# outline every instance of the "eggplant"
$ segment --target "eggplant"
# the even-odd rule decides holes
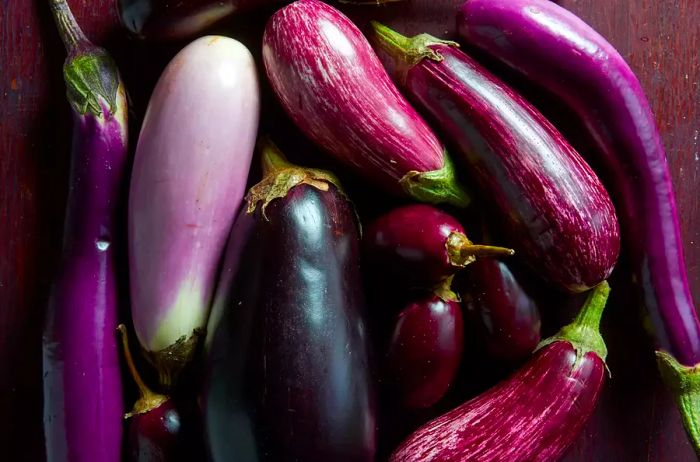
[[[457,295],[450,290],[451,277],[447,281],[429,294],[418,298],[401,310],[396,319],[386,357],[386,374],[396,397],[403,407],[410,409],[420,409],[432,406],[444,396],[455,379],[461,361],[464,339],[463,333],[464,327],[461,308]]]
[[[457,181],[452,163],[445,149],[425,122],[409,104],[393,84],[367,41],[358,28],[338,10],[318,0],[298,0],[276,12],[267,23],[263,39],[263,59],[268,79],[282,106],[301,131],[333,157],[376,185],[393,194],[405,195],[422,202],[437,203],[444,202],[459,206],[467,205],[467,196]]]
[[[675,198],[663,143],[647,98],[639,81],[623,58],[606,39],[572,13],[557,5],[543,0],[470,0],[462,6],[458,20],[460,34],[465,40],[500,60],[568,105],[583,123],[597,146],[596,159],[603,169],[621,218],[624,242],[636,282],[641,288],[642,298],[654,325],[659,349],[657,355],[660,369],[677,398],[685,424],[696,450],[700,456],[700,405],[690,406],[681,403],[694,401],[700,404],[700,386],[688,387],[687,383],[700,380],[700,325],[688,282]]]
[[[374,396],[370,375],[359,260],[359,229],[354,209],[330,173],[290,165],[272,144],[266,143],[262,148],[264,179],[252,188],[247,196],[248,212],[240,214],[231,234],[225,269],[215,303],[219,313],[211,319],[207,343],[207,372],[202,399],[210,458],[214,461],[373,461],[376,446]]]
[[[489,357],[496,360],[511,363],[525,359],[534,351],[541,339],[540,332],[541,326],[540,313],[537,305],[518,281],[506,263],[496,260],[478,260],[465,271],[465,290],[461,293],[467,322],[473,335]]]
[[[402,443],[389,458],[390,462],[453,462],[470,461],[549,462],[558,460],[575,440],[594,409],[606,376],[606,346],[599,332],[599,323],[609,292],[608,282],[602,282],[591,291],[585,304],[573,322],[542,343],[532,358],[509,378],[480,395],[419,428]]]
[[[254,61],[247,48],[233,39],[217,36],[207,36],[194,41],[176,55],[161,75],[149,103],[139,138],[130,188],[129,207],[129,253],[132,311],[135,330],[142,347],[159,372],[161,384],[168,388],[192,358],[205,329],[217,275],[227,236],[244,195],[259,120],[259,90]]]
[[[461,159],[468,165],[471,178],[488,204],[507,241],[521,257],[545,279],[560,288],[574,293],[586,291],[608,277],[616,264],[620,248],[619,227],[612,202],[601,182],[584,160],[544,116],[529,103],[471,58],[455,48],[454,42],[446,42],[424,34],[409,39],[376,22],[373,26],[377,44],[397,62],[397,78],[414,101],[428,112],[458,149]]]
[[[434,285],[451,276],[460,269],[476,261],[477,257],[493,257],[513,255],[513,250],[495,246],[475,245],[468,239],[462,226],[454,217],[432,206],[424,204],[412,204],[396,208],[375,219],[367,228],[363,238],[363,254],[372,267],[399,276],[405,281],[426,286]]]
[[[119,298],[116,253],[123,239],[125,222],[119,212],[122,208],[129,160],[127,146],[127,104],[124,86],[115,63],[106,51],[90,43],[78,25],[65,0],[51,0],[50,5],[59,33],[68,53],[63,72],[73,116],[73,140],[70,164],[70,174],[61,263],[50,293],[43,335],[43,356],[44,430],[47,461],[95,462],[117,462],[121,460],[122,415],[123,411],[122,390],[116,334]]]

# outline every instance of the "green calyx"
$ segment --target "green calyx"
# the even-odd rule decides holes
[[[591,290],[586,301],[573,322],[565,326],[555,335],[542,341],[536,349],[540,349],[554,342],[563,341],[570,343],[576,352],[575,368],[588,352],[593,352],[605,362],[607,354],[607,348],[599,330],[600,322],[610,291],[607,281],[603,281]]]
[[[430,59],[436,61],[442,61],[443,57],[439,52],[429,47],[432,45],[443,45],[455,47],[460,47],[456,42],[443,40],[437,38],[428,34],[422,34],[412,37],[408,37],[404,36],[384,25],[376,21],[371,21],[370,23],[374,33],[374,40],[376,44],[395,60],[397,67],[398,74],[403,77],[406,71],[424,59]]]
[[[251,187],[246,198],[248,204],[246,213],[253,213],[262,202],[261,209],[264,217],[266,207],[275,199],[285,197],[292,188],[301,184],[306,184],[325,192],[332,183],[342,194],[343,192],[337,177],[328,171],[297,166],[289,162],[278,148],[269,139],[264,139],[259,142],[263,168],[263,180],[257,184]]]
[[[463,208],[469,204],[470,198],[458,182],[452,161],[447,152],[445,151],[443,157],[444,160],[443,167],[437,170],[425,172],[411,171],[407,173],[399,180],[399,184],[407,195],[419,201],[429,203],[448,203],[455,206]]]
[[[664,351],[657,351],[656,355],[658,368],[663,381],[671,392],[675,400],[683,421],[684,427],[696,453],[700,459],[700,363],[693,366],[686,366],[681,364],[671,355]]]
[[[453,275],[446,278],[440,282],[433,288],[433,292],[437,297],[446,302],[459,302],[460,298],[451,288],[454,276]]]
[[[108,106],[110,116],[117,110],[117,98],[119,87],[119,74],[115,63],[107,53],[97,47],[83,53],[79,53],[67,60],[64,66],[64,77],[67,87],[67,97],[74,110],[83,115],[89,112],[94,115],[106,117],[108,115],[103,113],[103,106]]]

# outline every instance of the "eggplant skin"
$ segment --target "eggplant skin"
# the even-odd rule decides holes
[[[270,201],[263,216],[260,206],[252,215],[240,215],[239,220],[254,220],[253,226],[245,236],[246,242],[221,314],[208,345],[208,373],[204,389],[205,426],[211,459],[215,461],[373,461],[375,451],[374,392],[370,380],[366,333],[362,316],[363,300],[359,263],[359,231],[354,210],[343,194],[331,184],[326,192],[302,183],[292,188],[285,197]]]
[[[529,362],[508,379],[479,396],[418,429],[391,455],[389,462],[552,462],[558,460],[578,436],[594,409],[607,373],[603,360],[594,352],[586,352],[577,364],[576,352],[568,341],[556,341],[539,350]]]

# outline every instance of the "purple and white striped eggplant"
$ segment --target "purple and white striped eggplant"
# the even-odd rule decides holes
[[[304,133],[331,155],[352,168],[359,174],[391,193],[403,194],[424,202],[445,202],[460,206],[466,205],[467,197],[456,179],[452,163],[445,149],[425,122],[399,92],[388,76],[368,42],[357,27],[338,10],[317,0],[299,0],[276,12],[267,23],[263,39],[263,58],[268,78],[283,107]]]
[[[468,461],[491,462],[556,462],[574,441],[595,408],[606,374],[605,360],[607,349],[599,331],[600,320],[609,292],[609,285],[604,281],[592,290],[585,304],[574,321],[560,330],[556,335],[544,341],[529,362],[507,379],[484,393],[426,424],[408,437],[390,457],[389,462],[464,462]]]
[[[123,415],[122,388],[116,334],[118,304],[117,273],[115,254],[124,223],[118,216],[128,160],[127,147],[127,113],[125,91],[115,63],[106,51],[91,44],[82,33],[65,0],[52,0],[51,5],[55,21],[68,52],[64,67],[64,76],[74,121],[69,190],[65,224],[62,263],[50,295],[43,341],[44,428],[47,460],[59,462],[120,462]]]
[[[162,75],[150,100],[137,147],[129,201],[129,249],[132,313],[136,332],[142,346],[159,372],[162,384],[167,386],[190,359],[206,324],[218,268],[228,233],[243,198],[257,130],[259,115],[259,90],[254,61],[248,49],[233,39],[217,36],[207,36],[194,41],[175,56]]]

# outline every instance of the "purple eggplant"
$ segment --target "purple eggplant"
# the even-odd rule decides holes
[[[637,283],[641,286],[644,301],[654,323],[659,346],[669,354],[658,352],[659,364],[677,396],[686,427],[700,456],[700,404],[689,406],[683,402],[700,403],[700,386],[687,387],[687,381],[700,381],[700,325],[688,283],[674,194],[664,148],[649,104],[640,83],[624,59],[603,37],[577,17],[560,6],[545,0],[470,0],[461,8],[458,23],[461,37],[499,59],[563,101],[578,115],[597,145],[599,164],[604,167],[622,222],[624,240]]]
[[[47,461],[95,462],[120,462],[123,404],[116,333],[118,304],[117,271],[115,253],[123,237],[125,221],[120,216],[128,162],[127,143],[127,105],[124,87],[115,63],[106,51],[91,44],[81,31],[65,0],[52,0],[50,4],[59,32],[68,52],[63,71],[74,122],[68,198],[61,265],[51,290],[43,339],[44,428]]]
[[[467,197],[456,179],[452,163],[443,146],[425,122],[399,92],[392,82],[360,30],[341,12],[318,0],[299,0],[275,12],[266,26],[263,41],[263,58],[268,78],[284,109],[304,133],[331,155],[386,191],[406,195],[423,202],[445,202],[460,206],[466,206]]]
[[[411,38],[407,38],[378,23],[373,23],[377,44],[397,61],[397,77],[413,100],[431,114],[443,131],[455,144],[484,200],[492,205],[493,213],[516,252],[543,277],[561,288],[573,292],[582,292],[606,279],[613,270],[619,254],[619,228],[613,205],[605,189],[590,167],[554,127],[529,103],[475,61],[457,49],[452,42],[446,42],[424,34]]]
[[[427,408],[433,405],[443,397],[454,380],[461,361],[464,338],[463,334],[464,328],[461,309],[458,297],[449,289],[450,277],[439,289],[410,303],[399,313],[394,326],[386,358],[386,373],[398,399],[404,407],[411,409]]]
[[[495,257],[512,255],[514,251],[502,247],[475,245],[468,239],[462,226],[454,217],[432,206],[423,204],[411,204],[394,209],[374,220],[368,227],[363,237],[363,254],[372,267],[382,271],[387,270],[407,281],[428,286],[436,284],[473,262],[479,257]]]
[[[465,316],[472,332],[483,347],[488,356],[494,359],[509,362],[515,362],[527,358],[535,349],[540,341],[540,316],[538,307],[521,285],[505,263],[495,260],[479,260],[468,268],[465,272],[466,289],[462,293]]]
[[[126,327],[122,324],[117,326],[122,338],[123,349],[126,363],[131,375],[138,387],[140,395],[131,412],[127,413],[124,417],[130,420],[126,448],[126,456],[129,461],[155,462],[175,460],[178,450],[178,438],[181,431],[181,418],[171,399],[167,396],[155,393],[145,384],[135,366],[129,347]]]
[[[257,131],[259,112],[259,88],[253,57],[243,44],[227,37],[207,36],[192,42],[177,54],[163,72],[154,90],[145,116],[136,151],[129,198],[129,254],[132,312],[135,330],[141,345],[158,371],[162,385],[169,386],[192,358],[206,325],[219,267],[227,237],[244,194]]]
[[[288,163],[270,143],[263,147],[264,180],[249,190],[247,213],[240,215],[233,229],[225,263],[222,289],[217,291],[215,306],[218,313],[210,321],[207,343],[207,375],[203,399],[210,456],[213,461],[275,461],[280,460],[327,461],[373,461],[376,446],[374,398],[369,374],[367,336],[363,319],[363,299],[359,263],[359,229],[354,209],[339,187],[336,179],[326,172],[297,167]]]
[[[398,447],[390,458],[390,462],[457,462],[468,461],[491,462],[549,462],[558,460],[576,439],[595,407],[606,376],[606,346],[599,332],[599,322],[610,290],[606,281],[592,290],[587,301],[575,320],[563,328],[554,336],[544,341],[531,359],[509,378],[480,395],[419,428]]]

